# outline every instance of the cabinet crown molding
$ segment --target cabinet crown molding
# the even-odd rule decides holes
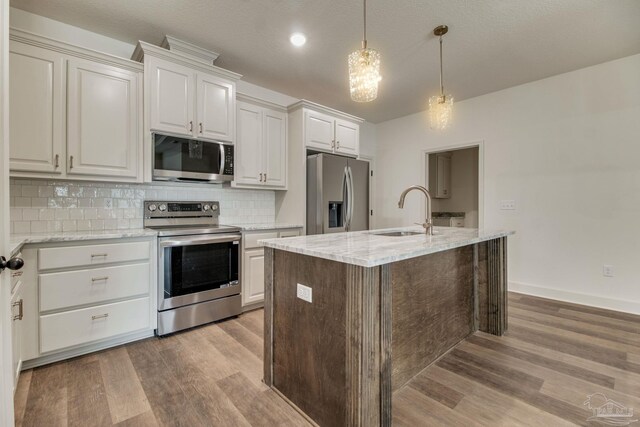
[[[240,92],[236,92],[236,100],[246,102],[263,107],[277,111],[284,112],[282,113],[287,113],[287,107],[268,101]]]
[[[363,123],[365,120],[362,118],[345,113],[338,110],[315,103],[314,102],[303,99],[287,107],[288,111],[292,112],[301,108],[308,108],[318,112],[324,113],[333,116],[357,123]]]
[[[199,60],[208,65],[213,65],[219,56],[218,52],[211,51],[200,47],[191,43],[181,40],[169,35],[166,35],[161,44],[162,47],[173,52],[178,52],[191,57],[195,60]]]
[[[143,72],[143,67],[140,63],[127,59],[86,48],[74,45],[15,28],[10,28],[10,40],[13,41],[62,53],[68,55],[101,63],[115,66],[136,72]]]
[[[131,58],[133,61],[144,62],[144,57],[147,55],[173,62],[184,66],[193,69],[216,75],[234,81],[241,79],[242,75],[216,66],[205,62],[200,59],[196,58],[192,55],[183,53],[182,51],[170,50],[165,47],[154,45],[143,41],[139,41],[136,46]]]

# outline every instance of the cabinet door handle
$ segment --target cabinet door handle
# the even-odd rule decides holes
[[[54,168],[58,168],[59,166],[59,155],[57,154],[56,153],[55,158]]]
[[[336,142],[336,148],[339,149],[340,149],[340,143],[338,139]]]
[[[332,140],[331,143],[331,148],[334,149],[335,147],[335,140]]]
[[[267,180],[267,175],[268,174],[264,173],[264,181],[266,184]]]
[[[189,131],[192,132],[193,130],[193,121],[190,121],[189,124]]]
[[[22,320],[23,318],[23,299],[20,299],[20,300],[13,303],[12,306],[13,307],[18,307],[18,315],[13,316],[12,319],[13,320]]]
[[[95,277],[91,279],[91,282],[94,283],[100,281],[107,281],[109,278],[109,276],[104,276],[102,277]]]
[[[203,132],[203,127],[202,123],[199,123],[199,133],[202,134]]]
[[[263,173],[260,173],[260,182],[263,182]]]
[[[93,320],[95,320],[103,318],[106,318],[110,315],[107,313],[105,313],[101,315],[94,315],[90,318]]]
[[[71,155],[69,161],[70,159],[69,165],[69,169],[72,169],[73,167],[73,157],[74,159],[73,155]]]

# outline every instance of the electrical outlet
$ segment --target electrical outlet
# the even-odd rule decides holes
[[[297,297],[301,299],[310,303],[312,303],[312,288],[298,283],[297,286]]]
[[[500,210],[516,210],[516,204],[515,200],[501,200],[499,203]]]
[[[614,277],[614,267],[611,265],[603,265],[603,276],[606,277]]]

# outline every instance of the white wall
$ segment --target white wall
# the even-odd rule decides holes
[[[553,77],[456,103],[453,126],[443,132],[430,131],[424,112],[377,124],[377,156],[387,167],[377,169],[377,198],[378,226],[395,226],[420,220],[420,205],[425,202],[418,197],[409,197],[404,211],[397,209],[396,198],[406,186],[421,182],[422,149],[484,140],[484,208],[485,228],[515,229],[518,233],[509,240],[509,276],[511,289],[581,303],[640,313],[640,105],[640,54]],[[499,200],[512,199],[518,204],[515,211],[499,211]],[[603,264],[615,265],[615,278],[605,278],[602,274]]]

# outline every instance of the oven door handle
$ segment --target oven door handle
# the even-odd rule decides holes
[[[170,247],[184,246],[199,245],[217,243],[236,242],[240,243],[241,235],[239,234],[232,235],[227,235],[215,237],[208,236],[204,237],[193,237],[178,239],[172,239],[158,241],[161,248]]]

